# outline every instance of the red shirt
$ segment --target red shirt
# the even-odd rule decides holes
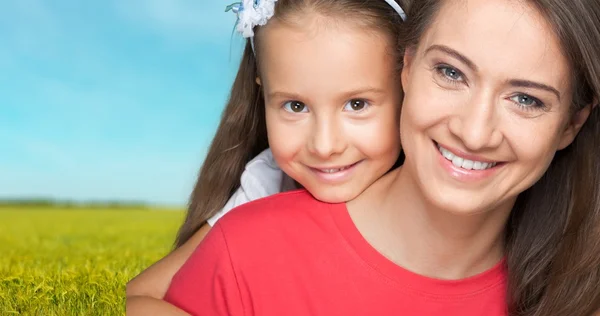
[[[400,315],[489,316],[506,315],[506,272],[503,262],[478,276],[456,281],[445,281],[421,276],[398,266],[376,251],[361,235],[350,218],[345,204],[329,204],[317,201],[307,191],[293,191],[254,201],[237,208],[218,221],[214,227],[173,279],[165,300],[194,315],[259,315],[263,316],[302,315]]]

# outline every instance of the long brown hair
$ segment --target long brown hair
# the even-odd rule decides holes
[[[197,181],[191,196],[186,217],[177,235],[176,247],[181,246],[211,217],[223,207],[234,192],[240,185],[240,178],[246,163],[268,147],[264,100],[260,87],[256,82],[260,71],[260,27],[255,30],[255,40],[256,56],[248,39],[237,75],[233,84],[228,102],[221,117],[221,121],[200,171]],[[402,21],[398,14],[383,0],[279,0],[276,4],[274,18],[301,27],[301,14],[317,14],[330,18],[347,21],[385,34],[393,43],[391,50],[396,53],[396,39],[400,37]],[[401,62],[401,54],[397,61]]]
[[[527,316],[587,316],[600,311],[600,111],[596,107],[571,145],[556,154],[549,168],[541,179],[518,197],[506,227],[506,252],[509,283],[507,296],[510,315]],[[562,45],[563,52],[571,64],[573,89],[572,114],[597,101],[600,94],[600,0],[526,0],[541,12],[552,26]],[[408,9],[407,33],[401,38],[407,47],[414,48],[433,21],[442,4],[441,0],[414,0]]]

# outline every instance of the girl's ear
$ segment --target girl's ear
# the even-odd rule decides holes
[[[258,85],[261,86],[262,85],[260,77],[256,77],[256,80],[255,80]]]

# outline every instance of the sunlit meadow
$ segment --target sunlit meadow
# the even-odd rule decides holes
[[[66,208],[43,207],[0,207],[0,315],[125,315],[125,283],[146,267],[167,253],[172,245],[177,228],[184,214],[179,210]]]

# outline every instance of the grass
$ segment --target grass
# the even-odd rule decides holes
[[[177,228],[183,217],[182,211],[155,210],[24,208],[0,207],[0,315],[125,315],[125,285],[127,281],[168,252],[172,244]]]

